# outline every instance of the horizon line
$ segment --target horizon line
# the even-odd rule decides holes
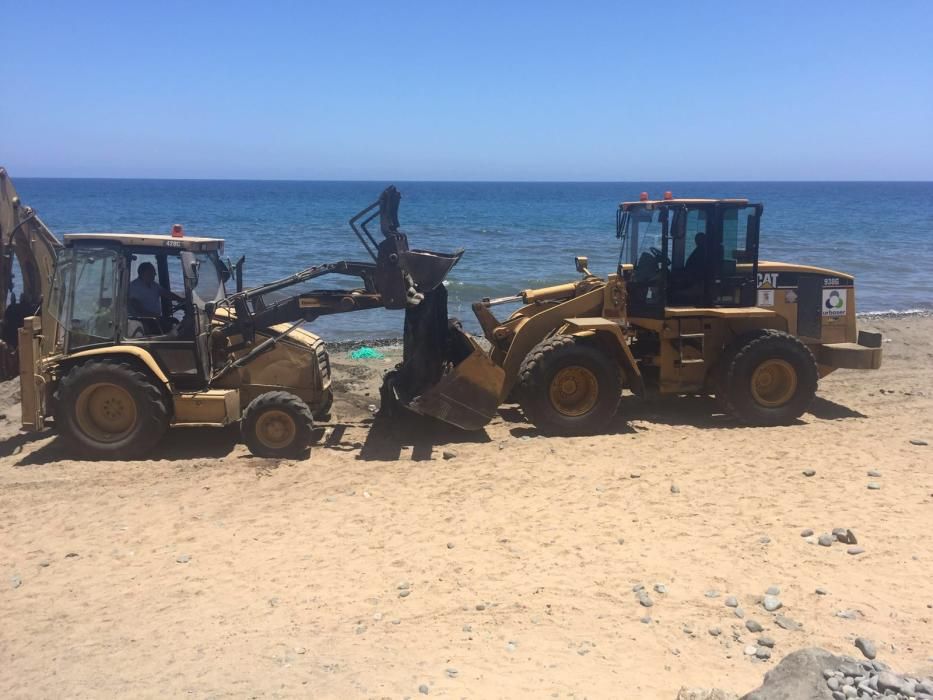
[[[256,182],[319,183],[356,183],[367,184],[385,182],[445,184],[665,184],[689,184],[702,183],[706,184],[731,183],[780,184],[784,183],[807,184],[870,184],[885,183],[932,184],[933,180],[899,179],[736,179],[662,180],[604,180],[600,179],[572,180],[543,179],[539,180],[506,179],[502,180],[381,178],[371,179],[362,179],[340,178],[335,179],[317,178],[251,178],[229,177],[158,177],[72,176],[32,176],[17,176],[16,181],[25,180],[96,180],[119,181],[164,181],[187,182]]]

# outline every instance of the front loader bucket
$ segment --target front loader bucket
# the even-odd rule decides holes
[[[464,334],[464,338],[473,346],[473,352],[442,377],[439,382],[411,401],[407,407],[417,413],[433,417],[465,430],[478,430],[485,426],[496,414],[499,404],[499,395],[504,383],[505,371],[495,364],[473,339]]]
[[[441,284],[424,293],[423,301],[405,309],[403,361],[386,375],[381,392],[382,406],[380,412],[389,417],[395,413],[395,406],[403,407],[415,413],[432,417],[466,430],[478,430],[487,424],[496,413],[505,377],[503,369],[495,364],[472,337],[463,332],[456,321],[448,321],[446,288]],[[459,259],[459,253],[451,258]]]

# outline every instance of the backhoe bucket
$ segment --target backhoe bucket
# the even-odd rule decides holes
[[[467,357],[441,378],[439,382],[411,401],[407,406],[414,412],[433,417],[465,430],[478,430],[485,426],[496,414],[499,404],[499,395],[503,385],[505,376],[504,370],[495,364],[473,339],[460,331],[452,328],[451,332],[461,333],[474,349]]]
[[[443,282],[451,268],[459,261],[463,254],[463,250],[450,254],[419,250],[408,250],[400,253],[401,268],[409,274],[419,291],[424,292],[432,290]]]

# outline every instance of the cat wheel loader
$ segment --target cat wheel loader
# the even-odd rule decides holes
[[[383,405],[403,407],[472,431],[486,424],[506,400],[516,400],[528,420],[544,433],[572,435],[604,431],[615,413],[624,387],[639,396],[699,394],[714,395],[722,408],[741,422],[756,425],[787,424],[804,414],[814,397],[819,379],[839,368],[876,369],[881,365],[881,336],[856,329],[854,280],[851,275],[823,268],[759,260],[759,233],[763,206],[744,199],[677,199],[666,192],[663,199],[621,203],[618,210],[616,232],[622,243],[617,271],[603,280],[589,272],[585,256],[575,260],[581,279],[547,288],[525,290],[513,296],[479,301],[472,306],[490,348],[484,349],[446,316],[446,294],[442,288],[431,292],[420,306],[406,312],[405,359],[383,387]],[[492,308],[507,304],[520,305],[504,320],[496,319]]]
[[[5,170],[0,168],[0,310],[3,315],[0,360],[6,376],[20,375],[23,428],[37,432],[50,422],[76,452],[94,457],[125,458],[146,456],[171,426],[240,424],[244,442],[255,455],[293,457],[308,447],[315,419],[327,419],[332,400],[330,366],[323,340],[300,326],[323,315],[375,308],[399,309],[416,306],[439,284],[461,255],[410,250],[396,218],[400,194],[391,187],[349,222],[373,261],[339,262],[310,267],[278,281],[248,289],[242,285],[243,257],[235,265],[222,261],[223,239],[187,236],[179,225],[168,235],[117,233],[70,233],[60,243],[31,209],[21,203]],[[157,309],[143,309],[131,290],[147,268],[163,292]],[[363,285],[352,289],[320,289],[308,284],[329,274],[357,277]],[[19,297],[13,294],[14,259],[22,278]],[[368,227],[377,217],[382,240],[374,238]]]

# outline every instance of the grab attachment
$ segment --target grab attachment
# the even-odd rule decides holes
[[[384,306],[389,309],[398,309],[419,304],[424,294],[441,284],[450,270],[462,258],[463,248],[451,254],[409,249],[407,235],[399,230],[398,211],[401,194],[394,186],[390,186],[381,193],[378,199],[350,219],[349,224],[356,235],[376,264],[374,285],[382,296]],[[368,227],[378,216],[382,241],[377,241]]]

